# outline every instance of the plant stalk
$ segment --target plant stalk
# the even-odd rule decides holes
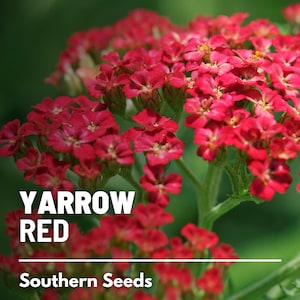
[[[259,299],[269,291],[273,287],[279,284],[283,281],[288,278],[296,278],[300,276],[300,252],[296,257],[268,276],[239,292],[235,293],[226,300],[248,300]]]
[[[210,230],[213,224],[206,223],[207,218],[206,217],[211,211],[212,208],[216,205],[220,187],[223,170],[223,165],[219,162],[213,162],[209,164],[209,165],[206,177],[204,182],[202,191],[200,193],[198,201],[199,201],[198,212],[199,222],[199,226],[203,227]]]

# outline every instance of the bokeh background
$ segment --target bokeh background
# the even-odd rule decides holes
[[[296,1],[280,0],[253,0],[249,1],[221,0],[202,1],[198,0],[117,0],[113,1],[95,0],[15,0],[15,1],[0,1],[0,58],[1,62],[0,75],[0,126],[15,118],[24,120],[32,105],[39,103],[45,96],[56,97],[56,89],[42,82],[54,69],[59,52],[65,47],[67,38],[74,32],[92,27],[108,25],[125,16],[133,8],[145,8],[155,10],[168,17],[177,24],[184,24],[199,14],[208,15],[231,14],[235,12],[249,12],[249,19],[268,18],[277,23],[283,22],[281,11],[283,7]],[[300,181],[300,160],[292,163],[295,182],[285,196],[277,196],[272,202],[259,205],[244,203],[216,222],[215,229],[222,241],[232,244],[241,258],[281,258],[285,261],[293,257],[300,249],[300,195],[295,192],[295,184]],[[36,188],[31,184],[22,180],[22,174],[18,172],[11,158],[0,158],[0,253],[9,254],[9,240],[5,233],[4,219],[7,212],[21,206],[21,201],[18,196],[18,190]],[[175,215],[177,225],[166,229],[171,234],[176,233],[185,222],[195,220],[195,204],[193,191],[187,183],[179,197],[172,201],[170,209]],[[236,264],[231,271],[233,285],[239,289],[268,274],[280,266],[273,264]],[[11,293],[0,280],[0,297],[4,300],[22,299],[19,295]],[[228,192],[228,183],[224,177],[220,198],[225,197]],[[204,167],[202,163],[190,160],[196,171],[201,172]]]

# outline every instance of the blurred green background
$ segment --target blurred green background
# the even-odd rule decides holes
[[[275,22],[282,22],[281,9],[285,6],[296,1],[278,0],[255,0],[247,1],[225,0],[211,0],[207,1],[193,0],[132,0],[128,1],[120,0],[111,1],[93,0],[82,1],[78,0],[16,0],[14,1],[1,1],[0,36],[1,40],[0,55],[1,62],[0,81],[0,126],[15,118],[25,119],[26,114],[30,111],[30,107],[40,101],[46,96],[56,97],[56,92],[54,88],[43,83],[44,78],[48,76],[54,69],[58,55],[65,46],[67,38],[75,31],[87,29],[91,27],[108,25],[125,16],[133,8],[146,8],[154,10],[168,17],[176,23],[183,24],[200,14],[205,15],[231,14],[235,12],[250,12],[250,19],[259,18],[269,18]],[[237,208],[217,222],[215,229],[223,242],[229,243],[234,246],[241,258],[281,258],[285,261],[294,256],[300,249],[300,195],[295,193],[295,183],[285,195],[276,197],[272,202],[258,206],[254,204],[244,204]],[[0,186],[1,190],[0,223],[0,253],[10,254],[9,239],[4,233],[5,228],[4,223],[6,212],[21,206],[17,191],[23,189],[29,189],[33,186],[22,180],[22,174],[17,171],[11,158],[0,158]],[[267,274],[280,266],[272,264],[236,264],[231,271],[234,285],[238,289]],[[190,186],[186,183],[182,193],[184,199],[176,198],[171,204],[170,208],[174,213],[179,226],[171,229],[176,231],[186,222],[195,219],[195,210],[194,195]],[[0,286],[1,299],[6,300],[22,299],[11,293],[6,287]],[[300,160],[293,163],[294,177],[299,182]],[[225,197],[228,192],[228,183],[224,177],[221,197]],[[196,172],[204,168],[202,163],[193,161],[188,162],[194,166]],[[187,155],[188,160],[192,155]]]

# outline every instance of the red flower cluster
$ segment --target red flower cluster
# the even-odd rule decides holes
[[[156,29],[160,34],[153,36],[153,22],[145,23],[144,31],[139,35],[139,45],[127,43],[118,43],[117,51],[98,57],[100,61],[99,74],[87,85],[81,80],[82,88],[86,87],[94,97],[102,99],[112,111],[122,114],[132,109],[133,104],[136,109],[151,108],[155,110],[163,117],[167,103],[178,114],[183,106],[188,115],[185,120],[185,125],[195,130],[194,140],[198,147],[197,154],[207,161],[214,161],[218,155],[233,147],[242,152],[248,157],[248,167],[254,178],[250,189],[253,195],[269,201],[276,192],[283,193],[291,183],[288,161],[296,157],[299,150],[298,132],[291,130],[291,122],[297,127],[299,123],[298,111],[299,105],[300,72],[298,55],[300,42],[299,36],[281,35],[276,27],[265,20],[254,20],[244,27],[242,24],[247,14],[236,14],[230,17],[222,16],[215,18],[198,18],[191,22],[187,28],[177,28],[158,16],[152,18],[156,21]],[[171,156],[178,159],[181,147],[180,142],[172,136],[173,124],[168,134],[164,135],[151,133],[137,138],[134,150],[147,152],[148,165],[166,164]],[[135,36],[126,25],[121,31],[118,22],[111,30],[110,43],[131,36],[128,40],[132,42]],[[137,10],[122,22],[135,24],[137,16],[147,18],[148,12]],[[278,176],[273,164],[283,166],[282,176]],[[168,145],[172,145],[173,150],[164,155]],[[146,113],[139,116],[139,120],[149,118]],[[89,56],[92,46],[83,52]],[[77,65],[73,63],[72,70],[77,73]],[[285,9],[291,11],[296,4]],[[264,165],[263,168],[255,169],[259,165]],[[126,53],[120,56],[120,49]],[[90,32],[85,32],[87,40]],[[132,100],[129,104],[126,98]],[[77,60],[81,59],[78,53]],[[71,51],[69,46],[66,51]]]
[[[70,224],[70,238],[63,244],[56,243],[48,244],[39,244],[19,243],[18,219],[25,217],[21,210],[9,213],[6,218],[7,232],[11,237],[13,257],[6,257],[0,254],[0,265],[1,269],[16,276],[23,272],[29,272],[33,276],[49,276],[59,271],[63,272],[65,276],[75,277],[80,268],[80,276],[93,276],[93,268],[90,264],[78,265],[74,268],[68,263],[47,264],[25,263],[18,263],[17,258],[87,258],[92,257],[111,258],[129,258],[134,257],[134,252],[138,253],[142,258],[174,258],[189,259],[202,257],[208,250],[212,258],[238,258],[231,247],[225,244],[218,244],[218,238],[215,234],[193,224],[188,224],[183,227],[181,233],[186,239],[185,243],[180,237],[168,238],[162,230],[162,226],[173,221],[173,217],[157,204],[140,204],[135,207],[132,215],[104,216],[100,221],[98,227],[94,227],[88,233],[81,233],[75,223]],[[188,267],[188,263],[154,263],[147,266],[147,276],[154,277],[155,273],[159,278],[154,297],[148,299],[177,299],[186,295],[191,295],[192,285],[196,284],[199,289],[195,295],[218,296],[223,290],[223,275],[230,263],[210,264],[206,266],[206,271],[196,277]],[[101,284],[101,277],[97,288],[81,289],[75,289],[69,293],[69,299],[78,299],[78,295],[86,295],[87,299],[106,297],[117,298],[128,293],[128,289],[104,289]],[[131,271],[130,263],[103,263],[97,273],[111,272],[118,277],[126,277]],[[51,294],[59,299],[58,292],[45,289],[42,299],[49,299]],[[143,292],[130,289],[135,297],[153,297]],[[27,217],[35,221],[38,217],[37,213]],[[134,246],[138,250],[134,251]]]
[[[78,32],[74,34],[69,38],[67,48],[61,53],[57,67],[57,71],[47,78],[47,82],[57,84],[63,84],[66,89],[75,93],[81,91],[80,80],[89,86],[92,81],[97,73],[97,67],[100,57],[98,55],[103,49],[110,48],[122,51],[124,49],[135,49],[135,48],[151,46],[154,44],[159,44],[159,37],[165,35],[168,31],[172,31],[176,28],[167,18],[159,16],[156,13],[140,9],[134,11],[126,18],[119,21],[112,26],[103,28],[93,28],[87,31]],[[115,66],[118,67],[118,61],[114,55],[109,54]],[[103,88],[109,90],[109,85]],[[68,79],[63,75],[68,74]],[[77,84],[77,88],[72,84]]]
[[[28,122],[20,127],[18,120],[13,121],[4,126],[0,132],[3,144],[1,154],[5,156],[12,155],[19,157],[16,162],[18,169],[25,171],[24,178],[29,179],[34,178],[34,182],[47,189],[52,189],[54,194],[59,190],[73,190],[73,184],[67,177],[67,170],[71,170],[80,176],[79,184],[84,188],[94,188],[100,175],[104,182],[116,174],[121,173],[122,169],[134,163],[134,158],[131,143],[133,143],[135,152],[142,152],[146,154],[148,164],[144,168],[145,174],[141,178],[141,185],[149,194],[149,201],[157,202],[164,206],[168,204],[169,193],[179,193],[181,188],[181,176],[174,174],[164,175],[165,167],[171,160],[177,159],[183,154],[183,144],[174,134],[177,128],[177,123],[166,117],[161,117],[150,109],[146,109],[131,118],[141,126],[131,128],[127,132],[119,133],[119,128],[111,112],[105,109],[103,105],[92,101],[84,96],[73,98],[63,96],[53,100],[46,98],[42,103],[35,106],[33,111],[28,114]],[[29,137],[33,134],[37,135],[39,150],[33,147]]]
[[[143,189],[149,193],[149,202],[157,202],[164,207],[168,204],[169,196],[168,198],[169,193],[178,194],[181,188],[181,177],[177,174],[173,173],[166,176],[164,175],[166,165],[172,160],[180,158],[183,152],[183,142],[178,139],[174,134],[178,127],[177,123],[163,116],[158,115],[156,112],[150,109],[145,109],[131,118],[141,127],[131,128],[129,134],[132,138],[134,145],[135,152],[142,152],[146,153],[147,165],[144,166],[144,170],[145,174],[140,178],[140,182]]]

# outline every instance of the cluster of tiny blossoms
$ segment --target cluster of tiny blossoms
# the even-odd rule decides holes
[[[207,161],[211,161],[235,148],[247,162],[248,170],[253,176],[250,190],[253,195],[265,200],[271,200],[276,192],[284,193],[292,181],[288,162],[296,157],[300,149],[299,142],[300,128],[299,107],[300,69],[299,54],[300,36],[281,35],[278,28],[266,20],[254,20],[244,27],[242,24],[247,15],[239,13],[230,17],[220,16],[216,18],[200,17],[192,21],[187,28],[176,28],[167,21],[151,12],[138,10],[109,29],[87,31],[75,35],[70,39],[68,48],[62,53],[58,66],[58,70],[47,80],[61,86],[72,86],[71,91],[77,94],[87,90],[92,98],[101,99],[113,113],[122,115],[127,114],[136,109],[150,108],[162,115],[168,113],[177,122],[183,108],[188,115],[184,124],[194,130],[194,143],[199,145],[197,154]],[[162,145],[162,134],[149,141],[149,147],[157,144]],[[173,144],[164,139],[163,145],[169,144]],[[136,150],[146,150],[142,148],[135,146]],[[134,26],[141,22],[143,26]],[[181,148],[176,142],[176,149]],[[97,59],[93,58],[97,52]],[[102,44],[97,43],[100,39]]]
[[[152,203],[148,204],[138,204],[133,210],[132,215],[106,215],[100,221],[98,226],[93,228],[86,234],[81,233],[76,224],[71,224],[69,239],[64,243],[31,244],[19,242],[19,218],[30,218],[35,221],[40,217],[35,213],[29,216],[24,214],[22,210],[13,211],[7,215],[6,222],[8,227],[7,232],[11,237],[11,245],[14,255],[10,257],[1,256],[0,265],[2,270],[17,277],[23,272],[28,272],[33,276],[45,277],[62,271],[65,277],[94,277],[105,272],[112,272],[115,277],[137,277],[140,272],[145,272],[146,276],[153,278],[157,276],[158,282],[154,282],[151,294],[140,289],[116,288],[104,289],[101,276],[97,276],[99,282],[97,288],[55,289],[47,289],[42,292],[42,299],[61,299],[60,296],[68,295],[68,299],[132,299],[141,300],[168,299],[182,299],[186,297],[200,297],[200,299],[215,299],[224,289],[223,279],[230,263],[212,263],[206,266],[203,272],[194,274],[187,263],[167,263],[137,264],[134,269],[128,262],[109,263],[102,263],[96,266],[92,264],[49,263],[45,264],[30,263],[22,264],[17,262],[19,257],[42,258],[106,258],[129,259],[137,256],[143,258],[160,259],[171,258],[190,259],[207,255],[215,259],[236,258],[236,254],[228,244],[219,244],[217,235],[191,223],[185,225],[180,232],[185,239],[184,243],[180,237],[168,238],[162,230],[162,226],[173,221],[173,216],[158,205]]]
[[[61,55],[55,72],[47,80],[69,95],[54,99],[46,98],[27,115],[27,122],[21,125],[19,120],[12,121],[3,126],[0,132],[0,156],[14,156],[18,169],[24,171],[24,178],[52,191],[54,199],[58,190],[84,189],[91,191],[105,188],[107,182],[114,176],[121,176],[137,190],[136,204],[131,215],[106,215],[97,221],[98,225],[83,234],[76,224],[72,223],[68,241],[61,244],[32,244],[19,242],[19,219],[26,217],[36,220],[39,215],[25,216],[20,210],[9,213],[6,220],[13,253],[11,257],[0,256],[0,267],[8,274],[17,275],[25,271],[42,276],[60,271],[69,276],[94,276],[100,272],[111,271],[117,277],[135,276],[140,270],[158,278],[150,291],[121,288],[103,289],[100,284],[97,289],[49,290],[41,291],[43,299],[59,299],[60,295],[68,295],[69,299],[113,299],[122,297],[126,299],[218,299],[223,290],[229,264],[204,264],[195,269],[184,263],[156,263],[147,265],[122,263],[92,265],[52,264],[22,264],[17,262],[18,257],[47,258],[80,258],[95,257],[130,258],[134,257],[153,258],[237,258],[230,245],[220,244],[215,233],[190,223],[181,228],[181,237],[167,237],[161,226],[173,221],[172,215],[166,212],[170,195],[180,193],[182,182],[181,175],[167,171],[170,165],[182,158],[185,146],[178,133],[178,123],[192,129],[198,156],[211,163],[218,162],[230,173],[236,172],[253,196],[265,200],[271,200],[276,192],[285,193],[292,180],[288,163],[300,152],[300,62],[299,58],[300,35],[281,35],[279,30],[267,20],[255,20],[243,26],[246,14],[239,13],[232,16],[198,17],[185,27],[178,27],[154,12],[135,10],[126,18],[107,28],[97,28],[74,34],[69,40],[67,48]],[[230,161],[234,154],[237,158],[235,162]],[[233,182],[233,193],[237,191]]]
[[[37,104],[27,117],[28,121],[21,126],[17,119],[5,125],[1,131],[11,142],[3,144],[1,155],[14,155],[18,169],[24,171],[24,178],[33,180],[35,184],[52,191],[54,199],[60,190],[73,191],[75,183],[79,188],[93,191],[104,186],[109,179],[116,175],[124,176],[132,184],[131,169],[135,160],[134,153],[145,152],[146,162],[143,174],[140,178],[140,186],[147,192],[149,204],[136,204],[132,215],[108,215],[101,218],[98,225],[86,233],[81,233],[75,222],[70,227],[70,236],[67,242],[46,244],[23,243],[19,241],[19,219],[30,218],[36,221],[40,216],[36,213],[31,216],[25,215],[23,210],[13,211],[6,216],[7,232],[11,237],[12,257],[1,256],[1,269],[7,273],[17,277],[25,271],[34,276],[46,276],[60,271],[68,277],[83,276],[91,277],[96,275],[93,265],[76,266],[58,263],[54,264],[19,263],[17,258],[130,258],[134,257],[153,258],[177,258],[190,259],[209,255],[213,258],[237,258],[230,245],[219,244],[216,234],[190,223],[182,228],[181,233],[186,242],[178,237],[168,238],[161,227],[173,221],[173,216],[163,210],[168,204],[170,193],[179,193],[181,188],[181,177],[174,173],[165,174],[167,163],[182,156],[183,144],[175,135],[178,125],[169,118],[158,115],[153,109],[145,109],[131,117],[136,125],[121,133],[113,114],[101,103],[89,100],[86,96],[71,97],[63,95],[53,100],[48,98]],[[131,299],[178,299],[188,294],[212,299],[221,293],[224,287],[223,278],[230,263],[207,265],[207,269],[202,274],[193,274],[186,263],[170,264],[165,263],[146,265],[138,265],[135,269],[128,263],[101,264],[102,273],[109,270],[117,277],[134,276],[139,268],[146,271],[149,276],[158,275],[159,282],[152,296],[145,292],[132,289],[101,289],[101,277],[97,289],[85,288],[59,291],[46,289],[43,294],[43,299],[59,299],[59,294],[68,295],[69,299],[100,299],[106,295]],[[35,143],[28,137],[35,136]]]

